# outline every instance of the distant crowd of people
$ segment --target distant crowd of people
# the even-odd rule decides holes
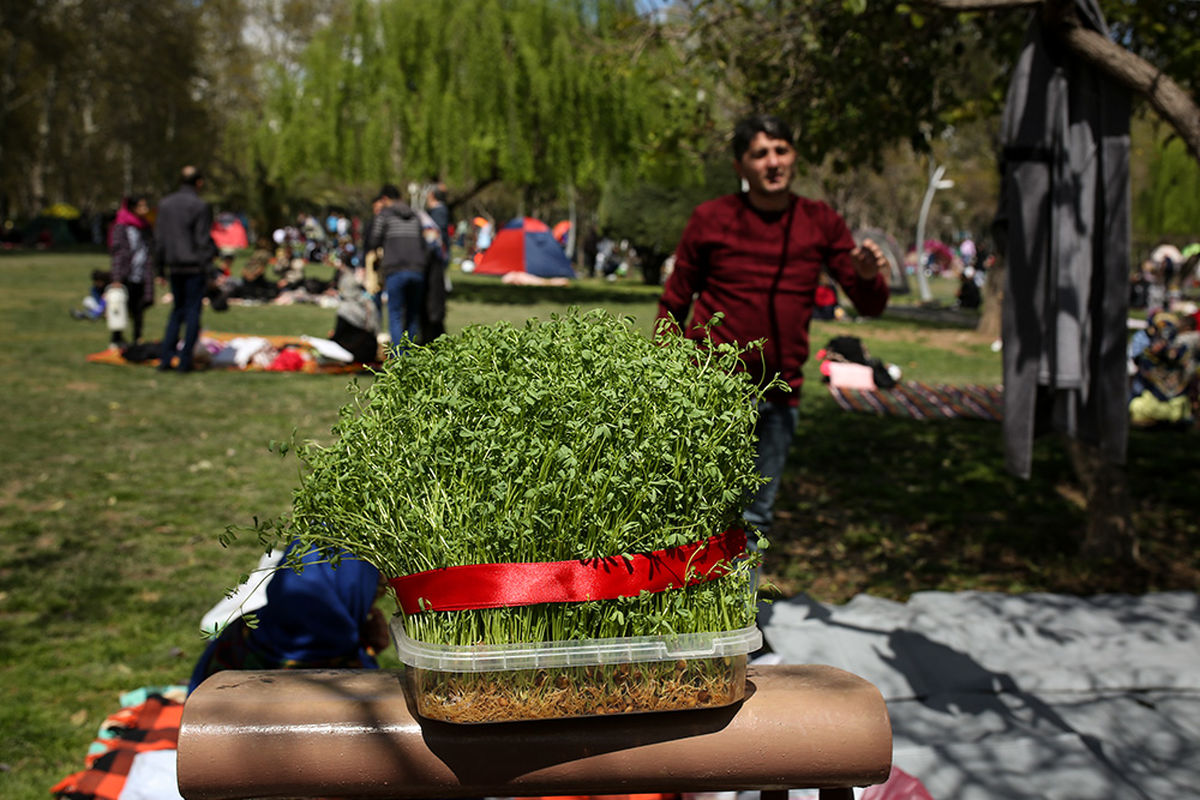
[[[71,315],[79,319],[104,319],[110,332],[110,349],[125,351],[133,346],[145,350],[145,312],[155,301],[155,283],[169,285],[161,300],[171,305],[159,355],[159,368],[188,372],[196,367],[192,354],[200,331],[203,308],[225,311],[231,303],[254,304],[316,303],[339,310],[333,336],[352,342],[352,351],[370,363],[379,360],[379,342],[385,342],[385,353],[402,351],[411,342],[426,342],[444,333],[448,267],[452,230],[444,185],[427,188],[422,208],[413,209],[394,184],[385,184],[372,202],[372,215],[366,222],[335,208],[322,219],[306,212],[260,239],[237,273],[235,252],[219,248],[213,238],[213,209],[200,195],[206,178],[197,167],[183,168],[179,189],[163,198],[155,213],[144,194],[123,199],[109,232],[110,270],[93,270],[88,294]],[[470,241],[472,247],[486,245],[486,229]]]
[[[1161,245],[1152,252],[1151,256],[1143,260],[1130,277],[1130,306],[1137,309],[1158,309],[1167,308],[1182,300],[1184,294],[1200,286],[1200,251],[1193,251],[1187,256],[1171,245]]]

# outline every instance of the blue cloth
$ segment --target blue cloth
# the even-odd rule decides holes
[[[93,286],[88,294],[94,300],[94,305],[90,308],[86,309],[89,317],[93,319],[101,319],[105,317],[106,303],[104,299],[104,288]]]
[[[1136,364],[1137,360],[1150,344],[1150,334],[1145,330],[1137,330],[1131,338],[1128,347],[1128,357],[1130,361]],[[1129,400],[1138,397],[1147,389],[1139,373],[1135,372],[1130,381],[1130,389]]]
[[[376,668],[378,664],[361,641],[362,629],[377,596],[379,573],[375,567],[345,552],[336,568],[322,560],[316,552],[309,552],[302,559],[305,568],[299,572],[282,566],[271,578],[266,590],[267,604],[254,613],[258,623],[252,628],[242,618],[230,625],[207,647],[197,664],[189,684],[189,692],[210,675],[224,669],[254,669],[344,667]]]
[[[388,274],[385,281],[387,296],[389,323],[389,331],[394,349],[402,353],[405,348],[402,335],[407,334],[409,339],[414,342],[418,340],[420,331],[420,314],[424,302],[425,284],[424,274],[407,270],[400,270]]]

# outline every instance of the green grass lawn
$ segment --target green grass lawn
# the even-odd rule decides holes
[[[224,550],[216,539],[227,528],[284,512],[297,481],[297,461],[270,453],[269,442],[291,437],[326,439],[347,396],[345,376],[213,372],[184,375],[85,363],[84,356],[108,343],[104,324],[75,321],[68,314],[87,291],[89,270],[107,266],[103,253],[0,255],[0,368],[4,375],[3,459],[0,472],[0,798],[44,798],[50,785],[81,766],[88,744],[123,690],[185,681],[204,643],[197,632],[199,617],[258,559],[258,546],[246,536]],[[976,421],[923,423],[842,413],[817,381],[810,379],[802,406],[801,430],[781,495],[777,540],[768,555],[767,572],[783,590],[838,602],[863,591],[900,599],[921,589],[1094,592],[1194,588],[1199,560],[1194,494],[1195,435],[1136,433],[1131,441],[1130,476],[1144,565],[1082,564],[1072,555],[1083,520],[1078,487],[1061,450],[1053,441],[1038,443],[1033,481],[1014,480],[1002,470],[1000,426]],[[875,355],[900,365],[911,378],[934,382],[999,382],[999,356],[970,331],[886,317],[878,321],[814,325],[814,346],[842,333],[861,337]],[[652,324],[657,290],[631,283],[584,282],[566,289],[507,288],[490,279],[456,274],[447,326],[544,316],[571,306],[601,306],[633,316],[646,332]],[[209,329],[242,333],[327,335],[335,313],[311,306],[265,307],[205,313]],[[148,313],[147,334],[159,338],[165,315],[160,305]]]

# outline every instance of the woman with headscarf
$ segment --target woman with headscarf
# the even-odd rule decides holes
[[[336,566],[313,550],[301,557],[302,571],[296,571],[286,566],[293,545],[289,545],[281,564],[271,576],[266,591],[266,605],[255,611],[253,623],[243,616],[226,626],[201,655],[189,683],[189,693],[213,673],[231,669],[378,668],[374,655],[389,643],[385,617],[374,605],[384,586],[377,568],[344,552]]]
[[[150,210],[146,196],[137,195],[126,198],[119,209],[110,236],[112,286],[126,289],[128,314],[133,326],[132,339],[135,345],[141,340],[145,309],[152,305],[154,300],[153,228],[148,218]],[[123,329],[112,330],[112,344],[119,347],[125,343]]]
[[[379,315],[371,295],[357,279],[353,270],[342,266],[337,276],[338,302],[335,327],[329,338],[349,352],[357,363],[370,364],[379,362],[379,347],[377,337],[379,330]]]

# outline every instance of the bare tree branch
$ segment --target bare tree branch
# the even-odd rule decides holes
[[[480,179],[471,187],[452,197],[448,197],[445,202],[452,215],[457,207],[467,202],[489,186],[499,181],[500,177],[499,170],[494,167],[491,174]]]

